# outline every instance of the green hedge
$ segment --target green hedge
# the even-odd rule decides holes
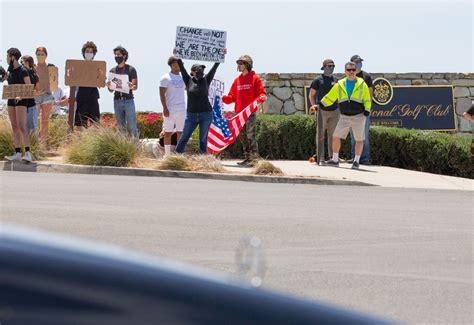
[[[470,153],[470,146],[471,138],[466,136],[451,135],[445,133],[382,127],[370,127],[370,141],[371,145],[370,155],[373,164],[389,166],[440,174],[474,178],[474,163]],[[257,139],[259,147],[259,153],[263,158],[270,159],[305,160],[315,153],[315,143],[316,121],[314,116],[302,115],[293,116],[273,115],[257,115]],[[225,158],[242,158],[243,154],[240,139],[235,142],[220,155]],[[341,157],[350,158],[350,137],[342,142]]]

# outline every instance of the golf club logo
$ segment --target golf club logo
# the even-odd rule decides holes
[[[374,80],[373,85],[374,89],[373,94],[373,99],[376,104],[381,105],[381,106],[386,105],[392,100],[393,96],[393,88],[389,81],[383,78],[378,78]]]

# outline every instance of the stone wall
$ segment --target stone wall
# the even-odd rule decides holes
[[[304,95],[304,86],[310,86],[312,80],[316,78],[319,74],[313,73],[266,73],[260,75],[262,79],[268,95],[268,99],[264,106],[264,112],[271,114],[283,114],[287,115],[298,114],[305,114]],[[454,85],[453,92],[456,106],[458,98],[467,98],[474,101],[474,73],[370,73],[374,79],[382,77],[390,81],[392,85]],[[462,131],[470,131],[471,127],[467,121],[458,117],[458,128]],[[343,78],[344,74],[334,74],[339,78]]]

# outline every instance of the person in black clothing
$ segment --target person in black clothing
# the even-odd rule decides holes
[[[88,127],[90,123],[100,123],[100,114],[99,99],[100,97],[98,88],[94,87],[78,87],[76,91],[76,97],[75,95],[76,102],[75,119],[74,124],[78,130],[81,130]],[[97,47],[94,42],[88,41],[82,46],[82,54],[85,60],[92,61],[97,53]]]
[[[23,99],[18,97],[14,99],[9,99],[7,103],[8,107],[8,113],[13,132],[14,140],[15,152],[13,155],[4,157],[8,160],[13,161],[23,160],[30,163],[32,159],[30,151],[30,139],[27,128],[26,122],[28,99]],[[9,72],[8,79],[8,85],[19,84],[31,84],[31,82],[28,70],[19,63],[21,56],[21,52],[16,48],[10,48],[7,52],[7,62],[9,63],[8,72]],[[23,157],[21,157],[21,146],[23,145],[25,149],[25,153]]]
[[[126,134],[128,128],[135,139],[139,139],[139,133],[136,121],[136,112],[133,91],[138,89],[138,78],[136,69],[132,66],[126,63],[129,57],[128,51],[120,45],[114,48],[115,60],[118,65],[110,70],[111,73],[128,76],[128,86],[129,90],[128,93],[116,90],[114,93],[114,110],[119,130],[121,133]],[[109,91],[113,92],[112,84],[113,80],[107,83]]]
[[[332,137],[339,119],[338,103],[334,103],[333,105],[326,107],[323,105],[319,105],[321,100],[331,89],[337,82],[338,80],[333,74],[335,66],[333,59],[327,59],[323,61],[321,70],[324,70],[323,74],[314,79],[311,85],[309,98],[311,105],[310,112],[314,113],[318,111],[317,124],[317,146],[316,162],[318,166],[324,163],[325,159],[324,141],[326,130],[327,132],[327,137],[328,157],[332,157],[333,153],[332,148]]]
[[[45,93],[38,90],[38,84],[39,78],[37,74],[36,68],[33,57],[28,55],[24,55],[21,59],[21,64],[28,70],[31,82],[31,83],[35,85],[35,96],[39,96]],[[34,98],[26,100],[28,101],[27,108],[27,129],[30,134],[35,132],[38,127],[38,120],[39,114],[37,106],[36,108],[36,103]]]
[[[0,67],[0,83],[2,83],[5,79],[6,81],[7,76],[7,72],[1,65]]]
[[[362,70],[362,61],[365,61],[358,55],[352,55],[350,62],[356,63],[356,76],[363,79],[369,88],[370,95],[372,99],[373,93],[373,83],[372,76],[368,73]],[[369,137],[370,119],[370,115],[366,118],[365,132],[365,136],[363,150],[360,159],[360,164],[370,165],[370,148]],[[351,131],[352,157],[355,157],[355,144],[356,142]]]
[[[191,75],[189,75],[184,66],[183,61],[179,58],[178,63],[186,88],[188,100],[187,103],[187,112],[183,132],[176,147],[176,153],[183,153],[185,149],[186,145],[195,129],[199,124],[199,148],[201,153],[207,153],[207,142],[209,129],[212,121],[212,108],[208,96],[209,86],[213,80],[219,64],[216,62],[210,70],[208,74],[204,74],[205,65],[199,64],[194,64],[191,68]],[[227,50],[223,51],[226,55]],[[174,53],[176,56],[176,49]]]

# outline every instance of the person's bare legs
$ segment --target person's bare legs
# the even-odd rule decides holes
[[[48,123],[49,123],[50,114],[52,110],[53,106],[53,104],[41,104],[40,106],[39,104],[40,116],[41,114],[40,120],[41,124],[40,125],[40,140],[42,143],[46,143],[48,135],[49,127]]]
[[[18,132],[20,139],[20,143],[22,143],[24,147],[30,147],[30,138],[27,127],[27,107],[25,106],[18,106],[20,107],[16,107],[16,117]]]
[[[16,107],[12,106],[8,106],[8,113],[12,129],[14,141],[14,144],[15,148],[19,148],[21,145],[21,138],[22,138],[20,130],[18,124],[16,111]]]
[[[364,141],[356,141],[355,148],[355,155],[360,156],[361,156],[363,149]]]

